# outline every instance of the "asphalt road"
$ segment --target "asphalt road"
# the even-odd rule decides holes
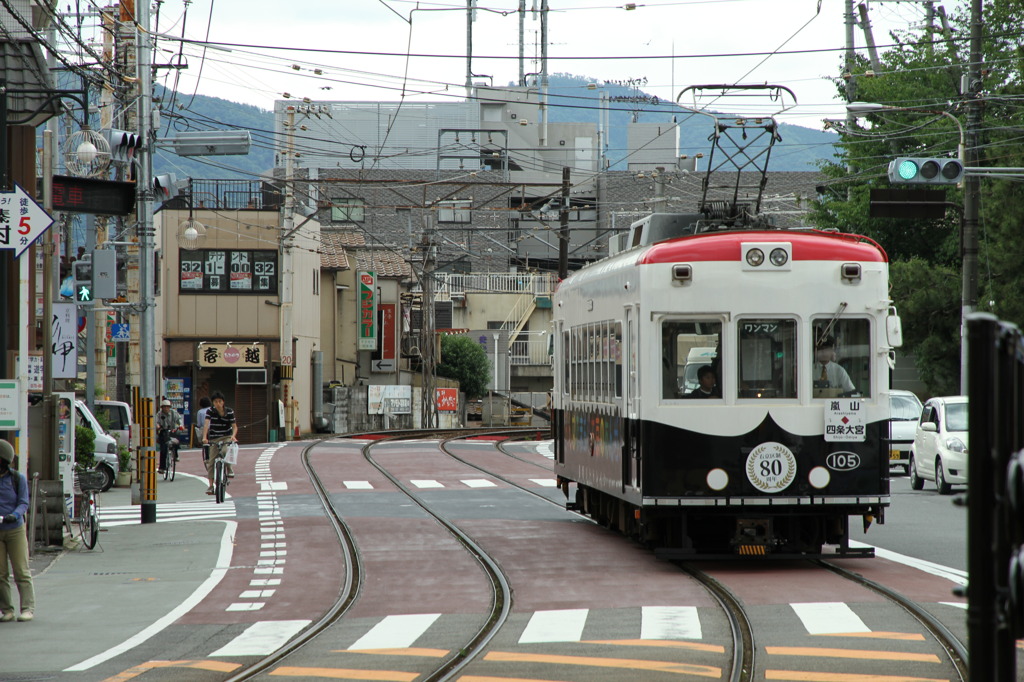
[[[963,571],[967,570],[967,508],[954,505],[954,499],[966,491],[966,487],[955,486],[952,495],[939,495],[932,482],[926,482],[923,490],[915,491],[910,488],[909,478],[893,469],[891,483],[892,504],[886,511],[885,524],[873,524],[866,533],[851,518],[851,538],[866,544]]]

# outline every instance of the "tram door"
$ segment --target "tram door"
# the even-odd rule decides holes
[[[638,343],[637,321],[638,316],[634,307],[630,306],[624,309],[624,321],[622,359],[625,376],[623,383],[623,451],[622,455],[623,469],[623,487],[629,486],[635,489],[639,488],[641,462],[640,457],[640,427],[638,419],[639,408],[638,371],[637,363]]]

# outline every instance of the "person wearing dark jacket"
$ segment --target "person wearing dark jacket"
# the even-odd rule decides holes
[[[17,617],[17,621],[31,621],[34,616],[35,602],[34,589],[29,564],[28,544],[25,523],[29,505],[29,491],[26,477],[12,467],[16,453],[8,441],[0,439],[0,622],[9,622],[15,619],[10,582],[9,563],[12,568],[20,599],[20,613]]]

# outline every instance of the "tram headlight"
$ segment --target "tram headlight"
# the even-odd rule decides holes
[[[726,488],[729,483],[729,476],[727,472],[720,468],[716,468],[709,471],[706,477],[706,481],[709,488],[713,490],[720,491]]]
[[[775,248],[770,253],[769,259],[772,265],[779,267],[785,265],[788,261],[789,256],[785,249],[779,248]]]
[[[826,467],[819,466],[812,468],[808,475],[809,482],[815,489],[822,489],[828,486],[830,482],[831,475]]]
[[[753,267],[759,267],[764,261],[764,252],[758,248],[753,248],[748,250],[745,257],[747,264]]]

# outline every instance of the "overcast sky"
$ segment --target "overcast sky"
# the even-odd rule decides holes
[[[187,44],[179,58],[177,42],[161,39],[157,63],[188,62],[188,70],[161,70],[160,82],[183,91],[211,95],[268,108],[286,92],[295,98],[376,101],[397,101],[403,92],[413,101],[450,101],[464,97],[466,72],[466,0],[419,2],[403,0],[163,0],[153,26],[159,33],[218,43],[265,46],[258,48],[203,49]],[[567,72],[600,81],[646,79],[643,91],[673,101],[683,87],[700,84],[768,82],[790,87],[800,104],[782,119],[819,130],[825,117],[841,117],[844,111],[827,76],[837,74],[845,41],[843,0],[814,0],[648,0],[627,11],[622,0],[549,0],[549,73]],[[479,0],[473,30],[473,73],[484,75],[474,79],[504,85],[518,80],[519,0]],[[878,45],[890,44],[889,31],[919,28],[925,15],[921,2],[886,2],[871,2],[870,15]],[[529,13],[525,24],[527,73],[539,71],[540,14]],[[765,101],[758,112],[736,101],[743,113],[775,113],[776,105]],[[770,53],[796,50],[823,50],[795,55]],[[864,34],[857,28],[856,44],[863,52]],[[527,8],[540,7],[540,0],[527,0]],[[953,10],[958,0],[948,0],[946,9]],[[733,111],[718,101],[717,110]],[[394,57],[367,53],[398,53]]]

